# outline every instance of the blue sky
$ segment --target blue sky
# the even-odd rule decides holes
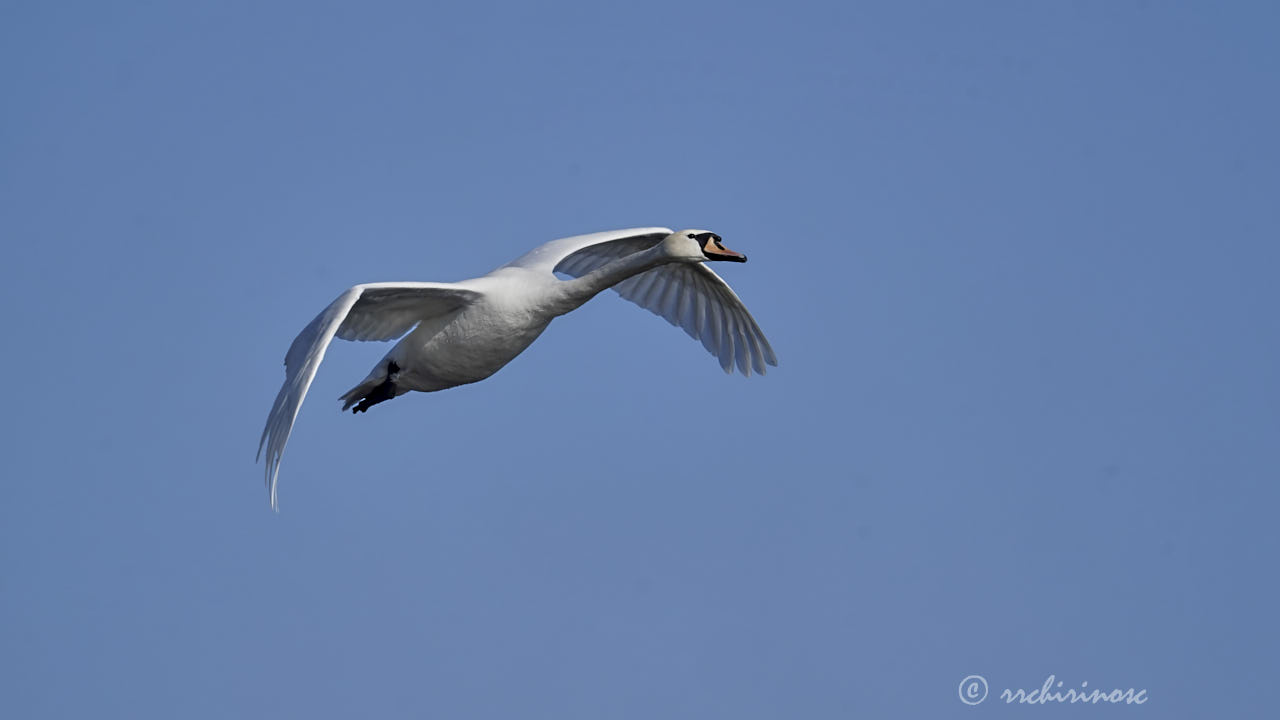
[[[0,716],[19,718],[142,717],[803,718],[1097,715],[1106,709],[1004,707],[999,690],[1040,687],[1050,673],[1070,687],[1146,688],[1148,704],[1111,711],[1130,717],[1248,717],[1274,713],[1277,487],[1280,171],[1277,10],[1269,3],[520,4],[7,3],[0,13],[0,227],[7,342],[0,522]],[[558,321],[524,355],[483,384],[395,400],[355,418],[335,401],[388,347],[335,344],[302,411],[281,472],[281,514],[270,513],[254,451],[292,337],[340,291],[357,282],[471,278],[557,236],[645,225],[712,228],[752,261],[723,271],[771,339],[782,364],[765,378],[729,377],[683,332],[609,294]],[[974,709],[959,702],[957,684],[970,673],[987,678],[992,697]]]

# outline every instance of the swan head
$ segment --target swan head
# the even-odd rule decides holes
[[[743,254],[728,249],[722,243],[722,238],[713,232],[695,229],[688,229],[673,233],[663,240],[664,249],[669,256],[685,262],[727,261],[738,262],[746,262],[747,257]]]

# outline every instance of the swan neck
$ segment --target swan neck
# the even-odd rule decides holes
[[[629,278],[658,266],[673,261],[663,252],[662,245],[654,247],[610,262],[578,278],[561,282],[561,297],[557,309],[557,314],[563,314],[579,307],[599,293]]]

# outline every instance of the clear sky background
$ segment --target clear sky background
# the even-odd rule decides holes
[[[0,285],[6,312],[0,498],[0,716],[7,718],[465,718],[1260,717],[1276,713],[1280,392],[1280,99],[1280,13],[1272,3],[1005,2],[712,4],[682,3],[5,3],[0,11]],[[776,347],[781,366],[764,378],[731,377],[682,332],[609,293],[562,319],[507,369],[477,386],[403,397],[354,418],[335,403],[390,346],[336,343],[303,408],[282,468],[279,515],[271,513],[254,452],[292,337],[346,286],[366,281],[472,278],[558,236],[645,225],[712,228],[752,261],[722,269]],[[1147,705],[1117,709],[1003,707],[1001,688],[1039,688],[1050,673],[1070,687],[1147,689]],[[992,696],[976,709],[960,704],[957,684],[970,673],[986,676]]]

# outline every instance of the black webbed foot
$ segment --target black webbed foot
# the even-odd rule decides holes
[[[369,408],[377,404],[396,397],[396,386],[391,378],[400,371],[395,362],[390,362],[388,366],[388,376],[386,380],[374,388],[359,401],[352,409],[353,414],[367,412]]]

